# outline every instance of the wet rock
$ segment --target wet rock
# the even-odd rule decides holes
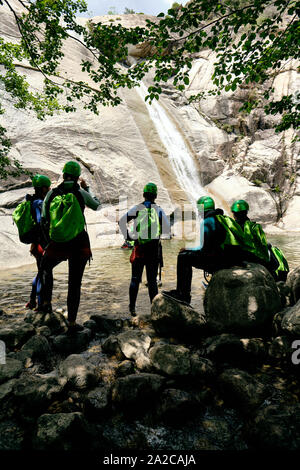
[[[158,344],[151,348],[149,353],[151,361],[155,369],[161,373],[171,376],[185,376],[191,373],[190,350],[180,345]]]
[[[37,335],[33,336],[23,345],[22,350],[25,351],[31,351],[32,353],[32,360],[41,360],[41,361],[45,360],[49,361],[52,353],[49,343],[46,337],[40,335]]]
[[[280,296],[275,282],[271,275],[263,266],[247,262],[246,267],[235,267],[218,271],[213,277],[205,293],[204,304],[204,308],[209,326],[216,332],[250,334],[260,332],[270,328],[273,317],[281,308]]]
[[[65,382],[60,380],[55,377],[48,376],[48,377],[26,375],[16,381],[13,390],[14,399],[18,407],[19,412],[21,416],[31,418],[34,416],[38,416],[50,406],[51,401],[59,397],[64,388]]]
[[[103,418],[106,415],[109,408],[110,398],[110,387],[107,385],[103,385],[89,392],[84,402],[85,413],[90,419],[95,420]]]
[[[191,375],[198,378],[202,380],[209,380],[216,376],[216,369],[214,363],[210,360],[206,358],[204,358],[195,353],[193,353],[190,358],[191,370]]]
[[[6,363],[4,364],[0,364],[0,384],[1,384],[20,375],[21,371],[22,373],[23,366],[22,362],[18,360],[11,358],[7,357],[6,359]]]
[[[252,444],[258,449],[269,450],[281,450],[292,451],[300,449],[300,404],[281,404],[279,405],[269,405],[258,411],[254,419],[249,422],[248,431]]]
[[[34,442],[34,448],[37,450],[74,451],[82,450],[87,448],[87,443],[86,424],[82,413],[78,412],[72,413],[44,414],[37,419],[37,430]]]
[[[116,376],[119,377],[123,377],[135,373],[135,367],[133,362],[128,360],[123,360],[118,366],[116,370]]]
[[[287,279],[286,284],[289,287],[290,291],[289,295],[290,305],[293,305],[297,303],[300,298],[300,265],[289,272]]]
[[[141,373],[139,374],[133,374],[117,379],[112,388],[112,402],[118,405],[133,407],[138,408],[141,406],[145,407],[153,403],[153,399],[161,390],[165,381],[165,380],[162,376],[155,374]],[[125,407],[123,411],[127,411]]]
[[[46,313],[40,312],[42,313],[38,313],[34,314],[32,321],[33,326],[37,328],[39,327],[46,326],[49,328],[54,335],[64,332],[67,330],[67,321],[65,317],[60,313],[55,312],[51,313]]]
[[[286,336],[279,336],[275,338],[274,338],[269,346],[268,350],[268,354],[271,359],[278,361],[283,361],[287,359],[290,360],[291,356],[292,356],[293,350],[291,346],[292,342],[291,339]]]
[[[21,323],[23,324],[18,324],[11,326],[0,328],[0,340],[4,341],[7,349],[11,349],[20,348],[29,338],[35,334],[35,328],[31,325]]]
[[[239,369],[228,369],[219,376],[218,381],[220,387],[225,401],[232,406],[239,409],[243,412],[246,413],[260,406],[268,395],[269,393],[268,388],[254,377],[248,373]]]
[[[87,348],[91,339],[91,334],[89,329],[83,329],[85,330],[79,331],[72,335],[68,335],[64,334],[54,337],[53,342],[53,346],[54,350],[60,353],[65,355],[73,353],[79,353],[85,351]]]
[[[205,331],[206,325],[206,320],[204,314],[161,294],[158,294],[152,302],[151,311],[151,321],[155,330],[159,335],[169,337],[176,337],[185,338],[189,341],[198,337]]]
[[[142,370],[149,369],[151,365],[151,363],[148,355],[148,351],[151,343],[151,339],[149,336],[138,330],[128,330],[116,336],[120,347],[120,349],[126,358],[135,360],[136,365],[138,369]]]
[[[199,405],[193,396],[188,392],[183,390],[175,389],[165,389],[160,396],[156,411],[158,416],[162,417],[163,421],[169,424],[176,425],[184,423],[188,421],[191,417],[195,416],[198,408],[199,410]]]
[[[16,422],[11,420],[0,422],[0,451],[19,451],[25,449],[24,441],[25,437],[25,433],[23,429]]]
[[[125,316],[121,317],[113,314],[105,315],[101,314],[95,314],[89,318],[96,323],[98,332],[106,335],[110,335],[114,334],[119,333],[122,329],[130,324],[130,318]]]
[[[288,333],[294,336],[298,336],[299,338],[300,332],[300,299],[295,305],[287,309],[282,319],[281,326],[284,332]]]
[[[76,390],[83,390],[91,388],[97,384],[99,380],[99,372],[97,368],[92,364],[87,361],[81,356],[76,354],[72,354],[59,365],[59,374],[67,379],[69,387]]]

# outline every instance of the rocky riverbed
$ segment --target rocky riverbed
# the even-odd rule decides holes
[[[204,308],[193,309],[177,303],[159,294],[150,308],[146,290],[142,285],[139,302],[148,306],[134,319],[127,314],[126,297],[118,304],[118,297],[109,298],[111,286],[104,284],[98,309],[81,310],[80,319],[85,329],[72,337],[65,335],[66,323],[63,313],[45,314],[29,313],[10,307],[9,311],[1,311],[0,339],[6,343],[6,364],[0,366],[0,450],[36,450],[90,451],[125,450],[240,450],[267,449],[294,450],[300,448],[300,395],[299,366],[291,360],[300,358],[292,344],[300,339],[299,320],[299,270],[295,269],[289,276],[290,291],[277,287],[263,267],[246,266],[230,273],[227,290],[233,294],[230,276],[236,276],[243,285],[243,289],[259,301],[258,310],[248,309],[240,304],[238,310],[224,302],[224,321],[215,322],[216,310],[210,300],[219,294],[217,278],[205,292]],[[264,298],[253,293],[253,284],[259,293],[263,285],[266,294]],[[125,278],[115,289],[129,288]],[[261,309],[265,301],[267,307],[262,322]],[[236,316],[233,323],[228,321],[230,310]],[[194,289],[200,290],[196,278]],[[253,315],[257,322],[253,327]]]

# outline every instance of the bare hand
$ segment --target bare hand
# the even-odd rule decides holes
[[[85,180],[81,177],[79,179],[81,188],[85,190],[89,187],[88,186]]]

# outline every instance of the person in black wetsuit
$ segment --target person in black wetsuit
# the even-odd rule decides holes
[[[129,310],[132,316],[136,316],[136,301],[144,267],[146,268],[149,297],[151,302],[158,293],[157,280],[158,267],[161,254],[160,235],[163,234],[168,236],[170,233],[170,225],[166,215],[161,207],[155,204],[155,200],[157,197],[157,186],[153,183],[147,183],[143,191],[144,202],[132,207],[127,213],[122,216],[119,222],[120,229],[125,239],[130,240],[135,239],[134,248],[131,256],[132,270],[131,280],[129,290]],[[133,231],[129,235],[127,224],[134,219]]]
[[[88,234],[84,229],[74,238],[66,242],[57,242],[50,239],[49,234],[49,209],[51,201],[58,195],[73,193],[77,199],[83,212],[86,206],[96,211],[100,205],[100,201],[92,195],[87,184],[82,178],[79,186],[78,182],[81,171],[80,165],[77,162],[71,161],[65,164],[63,171],[64,182],[48,193],[43,205],[42,222],[45,231],[48,235],[49,242],[46,248],[41,264],[41,277],[42,281],[41,298],[42,302],[41,311],[46,312],[52,312],[52,305],[51,305],[53,285],[53,276],[52,272],[54,267],[64,260],[68,260],[69,267],[68,290],[67,304],[68,312],[68,320],[69,326],[68,333],[73,333],[84,328],[76,323],[76,319],[80,301],[81,283],[85,267],[87,262],[92,256]]]
[[[32,287],[30,297],[30,299],[24,307],[28,309],[34,309],[37,305],[36,298],[38,301],[38,309],[41,305],[40,295],[41,285],[39,271],[40,265],[46,242],[41,229],[41,218],[43,201],[51,186],[51,180],[45,175],[36,174],[32,179],[32,184],[35,191],[33,195],[27,194],[26,197],[26,201],[30,201],[32,205],[32,211],[34,219],[37,224],[37,229],[35,235],[35,240],[31,244],[30,249],[30,253],[35,257],[38,271],[32,282]]]
[[[192,268],[203,269],[204,271],[212,274],[219,270],[235,265],[240,265],[245,256],[245,252],[237,245],[233,246],[229,245],[223,246],[226,239],[226,227],[219,221],[225,221],[224,213],[222,209],[215,209],[215,204],[213,199],[207,196],[203,196],[196,202],[199,210],[203,204],[204,214],[204,219],[200,221],[202,229],[203,237],[201,245],[197,247],[189,249],[181,249],[177,258],[177,289],[169,291],[162,291],[166,294],[176,299],[189,304],[191,300]]]

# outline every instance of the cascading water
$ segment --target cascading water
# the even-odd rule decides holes
[[[165,147],[168,153],[169,160],[178,181],[181,187],[186,194],[193,207],[195,207],[195,203],[205,192],[200,182],[199,173],[195,163],[194,159],[185,143],[183,138],[176,128],[174,124],[168,116],[166,112],[158,102],[154,101],[150,104],[146,101],[146,105],[150,116],[156,128],[161,140]],[[143,101],[148,94],[147,89],[143,83],[141,83],[140,87],[136,89]]]

